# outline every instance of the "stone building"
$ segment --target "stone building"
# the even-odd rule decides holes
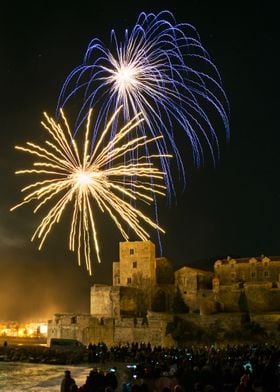
[[[235,312],[240,310],[240,299],[241,293],[246,296],[246,300],[248,305],[248,310],[254,312],[264,312],[279,311],[280,305],[280,257],[267,257],[262,255],[261,257],[241,258],[239,259],[228,257],[226,259],[218,260],[214,263],[214,272],[215,276],[213,280],[213,291],[216,301],[220,303],[222,310],[229,312]]]
[[[246,285],[260,284],[261,283],[265,284],[269,283],[275,288],[279,287],[280,281],[280,267],[279,258],[273,257],[270,258],[265,256],[257,257],[236,259],[228,257],[227,259],[217,260],[214,264],[214,270],[215,274],[219,279],[221,285],[231,285],[235,283],[242,285],[242,283],[246,283]]]
[[[102,341],[109,345],[120,343],[140,341],[153,344],[166,346],[174,344],[170,336],[166,336],[165,332],[167,323],[173,319],[173,301],[179,290],[181,296],[190,312],[184,316],[201,327],[209,325],[218,320],[228,328],[230,324],[228,320],[238,324],[240,308],[240,298],[246,298],[246,305],[253,319],[264,320],[269,327],[277,326],[280,321],[280,257],[267,257],[234,259],[229,257],[215,262],[213,272],[185,266],[174,272],[172,264],[164,257],[156,258],[155,245],[150,241],[120,242],[119,255],[119,261],[114,262],[112,268],[112,285],[104,285],[96,284],[91,288],[90,297],[90,314],[57,314],[49,321],[48,330],[48,338],[56,337],[75,338],[86,344],[90,342],[95,343]]]
[[[180,291],[182,297],[189,308],[191,312],[192,311],[200,310],[201,306],[205,301],[207,297],[212,297],[212,281],[214,276],[213,272],[203,270],[184,266],[175,272],[175,280],[176,284]]]

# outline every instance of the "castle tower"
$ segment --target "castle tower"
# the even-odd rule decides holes
[[[114,275],[113,284],[115,285],[140,287],[145,281],[152,285],[156,284],[156,268],[155,245],[150,241],[134,241],[132,242],[121,242],[119,249],[119,262],[113,263],[113,277]]]

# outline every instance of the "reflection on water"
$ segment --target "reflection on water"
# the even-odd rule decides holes
[[[40,364],[17,362],[8,362],[0,361],[0,391],[11,392],[21,392],[25,391],[38,392],[58,392],[60,389],[60,384],[66,369],[71,370],[72,375],[79,387],[85,383],[86,379],[93,367],[96,367],[104,372],[111,367],[116,367],[119,386],[120,387],[122,382],[126,379],[126,364],[123,363],[89,364],[73,366],[69,365],[58,365]]]
[[[17,362],[0,362],[0,391],[11,392],[31,391],[34,392],[44,392],[59,391],[59,387],[65,371],[67,369],[71,370],[71,372],[76,381],[78,386],[83,385],[89,372],[92,368],[88,366],[47,365],[45,364],[33,364]]]

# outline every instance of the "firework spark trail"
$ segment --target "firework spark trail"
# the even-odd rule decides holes
[[[108,50],[99,39],[93,39],[89,44],[85,54],[83,63],[75,68],[67,77],[62,87],[58,102],[58,107],[63,107],[77,95],[81,96],[81,102],[74,129],[76,133],[87,117],[89,108],[98,104],[100,108],[93,135],[93,142],[97,135],[101,125],[120,104],[124,107],[124,118],[126,122],[139,112],[143,113],[147,127],[139,123],[140,133],[150,132],[153,137],[164,134],[165,138],[157,141],[156,145],[161,158],[161,167],[167,174],[165,178],[168,195],[175,193],[169,161],[165,156],[167,151],[173,151],[179,171],[185,181],[184,167],[182,158],[176,144],[176,139],[172,128],[176,124],[183,128],[191,144],[195,163],[199,166],[203,158],[204,144],[208,145],[214,162],[219,153],[218,139],[213,124],[217,119],[216,113],[221,119],[227,135],[229,135],[228,102],[222,84],[219,72],[205,49],[195,28],[187,23],[177,24],[172,14],[166,10],[157,15],[152,13],[141,13],[130,34],[126,29],[123,42],[119,41],[113,29],[111,35],[111,46]],[[112,138],[116,128],[112,127]]]
[[[48,235],[55,224],[59,222],[66,207],[72,203],[73,209],[69,238],[69,250],[77,252],[78,264],[84,257],[88,271],[92,274],[91,260],[93,248],[99,263],[100,259],[99,245],[94,215],[94,207],[98,206],[101,211],[108,213],[126,241],[130,239],[125,226],[130,228],[141,240],[147,240],[149,235],[143,224],[147,225],[164,233],[161,227],[138,209],[130,200],[141,201],[148,204],[152,203],[156,194],[165,195],[164,177],[165,173],[154,166],[150,159],[161,158],[161,154],[145,155],[139,156],[137,160],[130,157],[124,164],[122,159],[131,152],[145,148],[148,144],[156,142],[162,136],[148,139],[145,135],[133,138],[132,134],[143,120],[143,116],[139,113],[120,129],[114,135],[105,146],[101,148],[108,137],[111,128],[120,112],[121,106],[115,112],[96,141],[94,148],[90,152],[90,121],[92,110],[88,114],[83,150],[81,153],[72,136],[70,128],[62,110],[61,114],[64,124],[64,129],[44,112],[46,121],[41,123],[49,136],[43,147],[28,141],[24,147],[16,146],[15,148],[41,159],[33,163],[33,169],[18,170],[15,174],[24,174],[47,175],[47,179],[35,182],[23,188],[21,192],[28,192],[23,201],[13,207],[11,211],[26,204],[35,202],[36,206],[33,212],[36,213],[44,207],[49,208],[32,236],[32,241],[37,238],[41,249]],[[130,134],[130,141],[125,140]]]

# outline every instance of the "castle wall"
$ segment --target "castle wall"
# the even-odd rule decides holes
[[[241,291],[245,293],[248,309],[248,311],[253,312],[268,312],[279,311],[280,307],[280,289],[276,288],[272,288],[272,283],[268,282],[261,284],[244,284],[242,289],[238,288],[237,285],[228,285],[220,286],[219,291],[214,297],[216,301],[222,305],[222,309],[227,312],[240,312],[239,298],[240,300]]]
[[[177,345],[170,335],[166,335],[166,329],[167,323],[173,321],[173,314],[147,312],[148,316],[146,320],[142,318],[128,318],[120,319],[105,318],[100,320],[89,315],[59,314],[55,315],[53,320],[49,321],[48,338],[48,342],[52,337],[59,338],[71,338],[76,339],[87,345],[91,342],[97,344],[102,342],[109,346],[120,344],[139,342],[149,343],[153,346],[158,346],[171,347]],[[217,313],[212,315],[194,314],[180,314],[180,318],[188,321],[192,329],[196,329],[230,331],[236,330],[240,328],[241,314],[234,311],[234,313]],[[279,312],[264,314],[250,313],[251,320],[259,324],[269,331],[276,331],[280,323],[280,316]],[[76,323],[72,324],[73,317],[76,317]]]
[[[171,263],[168,259],[167,259],[163,257],[159,258],[156,258],[156,283],[157,285],[168,284],[174,284],[174,272],[173,267]]]
[[[200,270],[193,268],[187,267],[183,267],[175,272],[175,282],[179,287],[182,293],[187,292],[195,292],[201,289],[210,289],[212,286],[212,279],[214,275],[212,272]]]
[[[72,313],[67,313],[65,314],[55,314],[53,320],[48,321],[48,345],[51,338],[63,338],[76,339],[78,340],[87,346],[90,342],[98,344],[100,342],[106,342],[107,345],[113,345],[114,341],[114,320],[111,318],[95,318],[88,314],[81,315]]]
[[[76,339],[86,345],[90,343],[95,344],[102,342],[109,346],[116,344],[123,344],[137,342],[151,343],[153,345],[173,346],[174,342],[171,337],[165,336],[166,325],[168,321],[172,319],[172,316],[168,316],[164,314],[159,314],[146,318],[120,318],[116,319],[108,318],[103,318],[99,319],[90,315],[79,316],[72,314],[56,314],[53,319],[49,321],[48,330],[48,341],[52,338],[67,338]],[[76,323],[74,324],[70,321],[76,316]]]
[[[198,289],[198,281],[197,272],[182,268],[182,269],[179,270],[175,272],[175,280],[182,293],[182,294],[186,294],[187,292],[191,292],[196,293]]]
[[[138,315],[147,310],[142,308],[143,296],[142,291],[137,288],[133,287],[114,286],[98,285],[94,285],[91,289],[91,315],[98,318],[105,317],[110,317],[133,316]]]
[[[115,325],[115,333],[114,338],[116,344],[123,344],[135,342],[151,343],[152,346],[156,346],[161,345],[166,347],[171,346],[175,343],[172,338],[165,335],[166,328],[167,322],[171,320],[172,316],[160,313],[151,313],[146,319],[144,318],[124,319],[116,320]]]
[[[93,316],[100,317],[111,317],[114,315],[113,308],[113,302],[111,294],[112,288],[111,290],[111,286],[103,285],[95,285],[91,287],[91,290],[90,312]],[[116,314],[117,316],[117,311]]]
[[[150,311],[151,310],[157,312],[172,312],[172,307],[173,301],[175,294],[175,286],[171,284],[161,284],[156,286],[153,292]]]
[[[268,283],[267,286],[253,285],[245,285],[245,291],[247,298],[249,310],[252,312],[263,312],[280,311],[280,289],[278,288],[273,289],[271,283]]]
[[[231,313],[218,313],[209,315],[189,314],[180,315],[180,317],[192,323],[194,328],[202,328],[208,330],[211,328],[219,328],[225,331],[232,331],[240,328],[241,314],[236,312]],[[273,312],[264,314],[254,313],[250,313],[250,317],[251,321],[256,322],[269,331],[276,331],[280,322],[280,316],[279,312]]]
[[[136,288],[132,287],[120,287],[119,303],[120,309],[120,316],[136,316],[146,310],[145,308],[143,311],[142,306],[143,295],[142,291]]]
[[[120,263],[118,262],[113,262],[113,286],[120,285]]]
[[[200,309],[201,305],[208,297],[212,297],[212,291],[210,290],[212,283],[213,274],[214,273],[193,268],[187,267],[183,267],[175,272],[175,283],[178,287],[181,295],[184,301],[191,311],[197,311]]]

